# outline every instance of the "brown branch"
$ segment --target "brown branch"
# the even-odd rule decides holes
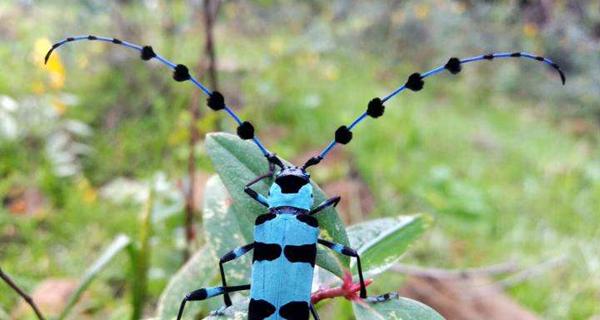
[[[559,256],[554,258],[553,258],[524,269],[508,277],[497,282],[496,284],[503,288],[508,288],[514,286],[527,280],[531,278],[535,277],[552,269],[559,267],[563,265],[567,262],[567,256]]]
[[[441,278],[447,279],[450,278],[464,278],[478,276],[491,276],[501,274],[516,272],[519,270],[518,264],[512,261],[502,263],[483,267],[452,270],[437,268],[426,268],[417,266],[402,264],[397,264],[392,267],[391,270],[401,273],[416,276],[442,279]]]
[[[194,226],[194,218],[197,210],[195,202],[196,184],[196,165],[195,152],[196,146],[200,138],[200,133],[196,127],[198,120],[201,116],[201,112],[199,106],[200,94],[197,90],[192,97],[191,103],[189,107],[190,119],[188,148],[189,152],[187,164],[188,177],[189,181],[186,197],[185,214],[186,253],[186,261],[191,254],[192,244],[196,237]],[[203,74],[208,73],[209,85],[213,90],[218,90],[217,64],[214,41],[214,22],[221,4],[221,0],[204,0],[203,20],[205,33],[205,51],[204,56],[200,56],[198,64],[199,71],[198,74]],[[209,61],[207,66],[202,62],[206,59]]]
[[[0,266],[0,278],[1,278],[16,292],[25,300],[27,304],[29,304],[37,316],[39,320],[45,320],[44,316],[43,316],[35,303],[32,298],[19,287],[17,285],[2,269]]]
[[[209,83],[213,90],[218,90],[217,63],[214,40],[214,23],[221,5],[221,0],[205,0],[203,13],[204,19],[205,41],[205,54],[208,60],[208,68],[207,68]]]

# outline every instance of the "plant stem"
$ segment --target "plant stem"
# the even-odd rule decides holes
[[[195,151],[200,135],[196,126],[201,114],[199,107],[199,92],[195,92],[189,107],[190,118],[189,137],[190,137],[188,145],[189,151],[187,168],[189,183],[186,196],[185,215],[185,229],[187,249],[185,253],[185,261],[191,256],[192,244],[196,237],[194,227],[194,219],[196,211],[196,205],[194,201],[194,197],[196,190],[196,181],[195,183],[196,170]],[[199,64],[199,74],[208,73],[209,86],[214,90],[218,90],[217,66],[217,62],[214,43],[214,23],[221,4],[221,0],[204,0],[203,20],[205,33],[205,54],[200,59]],[[206,59],[209,61],[207,66],[202,62]]]
[[[35,313],[39,320],[45,320],[44,316],[42,314],[35,303],[32,298],[19,287],[16,284],[10,277],[8,274],[4,273],[4,272],[0,266],[0,278],[1,278],[16,292],[28,303]]]
[[[412,265],[400,264],[396,264],[391,268],[393,271],[405,274],[422,277],[437,278],[439,279],[444,278],[464,278],[476,276],[489,276],[501,274],[517,272],[519,270],[519,266],[514,261],[510,261],[493,265],[476,268],[459,269],[455,270],[436,268],[426,268]]]

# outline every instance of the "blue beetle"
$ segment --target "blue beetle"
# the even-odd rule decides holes
[[[219,265],[223,286],[198,289],[188,294],[181,303],[177,319],[181,319],[187,301],[197,301],[220,295],[224,296],[225,307],[232,305],[229,293],[250,289],[250,300],[248,314],[249,320],[275,319],[307,320],[311,313],[316,320],[318,316],[310,299],[317,244],[323,245],[341,254],[355,258],[360,284],[360,297],[366,299],[367,295],[359,254],[351,248],[319,238],[319,224],[314,215],[326,208],[337,205],[341,197],[333,197],[313,208],[313,192],[307,168],[320,163],[337,144],[346,144],[352,140],[352,129],[368,117],[375,119],[383,115],[385,102],[404,90],[419,91],[424,87],[424,79],[445,71],[455,74],[460,72],[463,64],[479,61],[489,61],[502,58],[524,58],[545,63],[557,71],[564,86],[565,77],[559,66],[547,58],[523,52],[492,53],[463,59],[450,58],[447,63],[424,73],[412,73],[405,83],[384,98],[374,98],[368,104],[367,109],[348,126],[343,125],[335,131],[334,138],[319,154],[311,158],[301,167],[285,165],[276,155],[268,151],[254,133],[254,128],[250,122],[241,120],[225,103],[223,95],[216,91],[212,92],[192,76],[185,65],[173,63],[156,53],[151,46],[142,46],[114,38],[87,35],[66,38],[54,44],[45,57],[46,63],[54,50],[65,43],[83,40],[93,40],[113,43],[139,51],[143,60],[157,59],[173,71],[173,79],[179,82],[190,81],[208,96],[207,106],[214,111],[223,110],[238,124],[237,133],[240,138],[253,141],[269,162],[269,172],[256,178],[245,186],[245,192],[269,210],[255,219],[254,242],[230,251],[220,258]],[[254,249],[251,284],[228,287],[224,271],[224,264],[242,256]],[[274,180],[266,197],[251,188],[257,181],[275,176]],[[372,300],[378,303],[391,295],[383,295]]]

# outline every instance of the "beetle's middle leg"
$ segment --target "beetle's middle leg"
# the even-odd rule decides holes
[[[316,309],[314,305],[314,304],[311,303],[310,306],[310,311],[314,319],[315,320],[320,320],[320,319],[317,312],[316,313]]]
[[[363,300],[367,298],[367,294],[366,287],[363,276],[361,262],[359,254],[353,249],[338,243],[336,243],[321,239],[318,239],[318,243],[319,243],[341,254],[348,256],[353,257],[357,259],[357,266],[360,283],[360,296]]]
[[[180,320],[181,318],[187,301],[198,301],[202,300],[223,294],[228,294],[229,292],[233,292],[245,290],[249,290],[251,285],[247,285],[236,286],[226,287],[213,287],[203,288],[190,292],[186,296],[182,301],[178,313],[177,320]]]
[[[249,244],[236,248],[230,251],[221,257],[219,262],[220,272],[222,280],[222,284],[225,289],[227,286],[226,278],[224,270],[224,263],[234,260],[242,256],[254,248],[254,242]],[[229,291],[225,290],[223,293],[224,298],[224,302],[227,308],[232,305],[232,303],[229,295]]]

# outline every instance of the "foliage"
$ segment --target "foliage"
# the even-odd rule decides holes
[[[486,63],[466,70],[458,77],[440,76],[417,94],[408,93],[386,104],[385,116],[357,128],[353,141],[312,175],[324,188],[351,177],[366,182],[376,208],[359,219],[385,218],[400,212],[431,212],[437,221],[428,236],[403,257],[404,262],[450,268],[472,267],[515,259],[527,264],[558,255],[569,257],[565,266],[509,289],[513,298],[545,319],[588,319],[600,313],[596,297],[600,294],[598,242],[600,195],[600,164],[598,118],[598,1],[537,2],[409,1],[288,1],[224,2],[216,32],[220,85],[230,104],[253,124],[270,149],[287,158],[305,160],[308,152],[323,146],[340,124],[350,122],[373,96],[387,94],[413,72],[441,64],[451,56],[467,56],[485,51],[522,49],[539,52],[556,59],[567,73],[567,86],[561,89],[551,73],[527,62]],[[94,43],[78,44],[60,51],[50,70],[39,64],[49,43],[74,32],[96,32],[154,46],[157,51],[194,70],[203,47],[199,1],[59,1],[41,2],[11,0],[0,3],[1,34],[0,56],[5,71],[0,74],[0,258],[4,268],[20,271],[16,274],[29,292],[46,277],[78,278],[97,257],[88,253],[104,248],[119,234],[140,239],[139,211],[145,201],[120,195],[142,185],[160,172],[166,188],[159,190],[150,245],[146,311],[153,313],[155,302],[182,262],[181,185],[185,185],[189,116],[187,109],[192,98],[190,86],[174,83],[166,71],[108,44]],[[91,299],[85,304],[88,317],[122,319],[134,312],[121,293],[132,293],[129,260],[119,254],[88,288]],[[220,128],[229,133],[236,130],[220,113],[207,113],[196,125],[204,133]],[[43,196],[38,209],[24,212],[22,190]],[[198,146],[198,169],[206,173],[213,170],[203,146]],[[12,317],[17,297],[1,294],[0,306]],[[385,282],[382,290],[394,290],[403,284],[398,275]],[[337,314],[344,320],[351,307],[334,303]],[[107,196],[107,189],[121,180],[124,187]]]
[[[216,177],[212,177],[207,183],[203,212],[205,224],[206,243],[173,278],[160,299],[157,317],[161,319],[172,319],[177,312],[180,302],[186,294],[200,287],[219,285],[215,264],[217,257],[234,248],[247,243],[241,230],[253,227],[253,221],[246,219],[236,219],[236,202],[245,201],[247,195],[237,192],[238,196],[230,196],[226,189],[226,184]],[[416,215],[370,221],[350,228],[349,239],[362,254],[366,269],[372,277],[382,273],[402,255],[410,243],[418,238],[426,229],[425,217],[421,215]],[[208,153],[220,155],[215,158],[222,167],[221,176],[232,176],[234,172],[243,172],[238,166],[262,161],[263,156],[258,152],[245,153],[252,145],[228,134],[211,134],[208,139],[214,139],[214,143],[208,143]],[[228,264],[226,269],[231,283],[246,283],[250,282],[249,275],[250,261],[246,259],[242,262]],[[413,313],[410,308],[402,311],[393,307],[400,301],[409,301],[408,299],[400,300],[395,299],[389,302],[383,302],[367,308],[386,309],[388,313],[396,310],[406,315],[418,316],[426,313],[431,315],[433,320],[440,318],[435,311],[421,307],[420,313]],[[208,301],[187,303],[186,314],[206,314],[211,306],[216,309],[214,300],[221,302],[221,296]],[[247,300],[237,296],[235,306],[227,310],[225,318],[237,319],[246,313]],[[264,212],[264,208],[259,207],[255,210],[245,210],[245,214],[254,216]],[[369,319],[368,312],[382,312],[357,309],[364,319]],[[246,180],[240,180],[235,188],[241,188]],[[327,260],[323,259],[319,263],[323,266],[327,264]],[[317,288],[326,283],[316,283]],[[225,147],[230,153],[222,153]],[[374,233],[381,234],[377,237],[373,237]],[[326,229],[322,229],[322,233],[327,233]],[[411,302],[404,302],[406,306]],[[239,159],[244,154],[243,160]]]

